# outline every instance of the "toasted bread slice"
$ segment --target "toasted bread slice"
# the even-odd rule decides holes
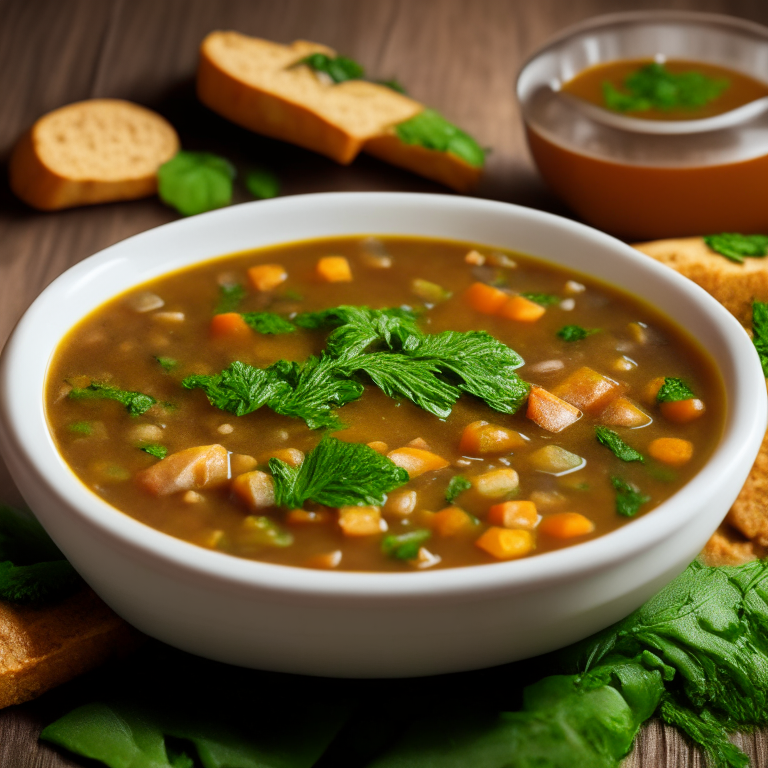
[[[38,607],[22,606],[0,603],[0,708],[28,701],[46,691],[100,665],[110,659],[125,655],[139,646],[146,638],[116,615],[89,589],[85,588],[57,604]]]
[[[327,156],[343,164],[351,162],[369,138],[379,135],[389,126],[410,119],[424,108],[421,104],[384,86],[360,80],[351,80],[337,84],[328,82],[300,61],[312,53],[322,53],[334,57],[335,52],[325,46],[301,41],[285,46],[233,32],[212,32],[204,40],[201,47],[197,81],[198,97],[211,109],[237,124],[259,133],[296,144]]]
[[[65,106],[40,118],[16,145],[11,157],[9,170],[11,187],[15,194],[31,206],[43,210],[51,210],[96,203],[145,197],[157,192],[157,168],[175,155],[179,148],[178,136],[172,126],[158,114],[141,106],[124,101],[109,99],[94,99]]]

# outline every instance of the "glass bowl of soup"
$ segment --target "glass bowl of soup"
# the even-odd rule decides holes
[[[314,194],[237,206],[164,226],[116,245],[73,267],[46,289],[21,320],[3,352],[0,449],[28,504],[75,567],[106,602],[139,629],[174,646],[221,661],[282,672],[366,677],[434,674],[489,666],[552,650],[592,633],[633,610],[690,563],[720,522],[746,478],[765,432],[765,382],[752,343],[732,316],[696,285],[605,234],[562,218],[497,202],[427,194]]]
[[[659,10],[623,13],[595,18],[565,31],[530,58],[518,76],[517,91],[531,153],[545,181],[579,216],[592,225],[626,239],[650,239],[722,232],[760,233],[768,230],[768,211],[759,193],[768,170],[768,112],[762,106],[768,94],[768,29],[748,21],[721,15]]]

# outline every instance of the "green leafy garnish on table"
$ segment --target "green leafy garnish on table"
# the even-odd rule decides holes
[[[694,70],[673,74],[661,63],[653,62],[643,66],[623,80],[623,90],[619,90],[609,82],[603,82],[604,105],[609,109],[621,112],[640,112],[656,109],[667,111],[675,108],[692,110],[704,106],[719,97],[730,85],[730,81],[725,78],[714,79]]]
[[[83,388],[74,387],[68,392],[68,397],[75,400],[82,399],[107,399],[114,400],[124,405],[129,414],[135,417],[143,414],[158,402],[155,398],[140,392],[123,390],[117,387],[108,384],[97,382],[91,382],[88,386]]]
[[[386,499],[386,494],[407,482],[409,478],[407,471],[397,466],[388,458],[362,443],[350,443],[325,436],[298,467],[293,467],[276,458],[269,459],[269,468],[273,477],[276,506],[292,509],[300,508],[309,500],[331,507],[362,505],[382,505]]]
[[[471,481],[462,475],[459,474],[452,477],[449,482],[445,494],[445,498],[451,505],[460,494],[472,487]]]
[[[603,426],[595,426],[595,433],[597,440],[603,445],[609,449],[621,460],[627,462],[635,461],[644,462],[644,456],[626,443],[615,431]]]
[[[611,476],[610,481],[616,493],[615,507],[617,514],[627,517],[633,517],[638,513],[641,506],[651,500],[650,496],[644,494],[634,485],[617,476]]]
[[[764,375],[768,378],[768,303],[764,302],[753,302],[752,307],[752,340],[759,356]]]
[[[270,199],[278,196],[280,189],[280,183],[276,176],[272,173],[263,169],[256,169],[247,172],[244,179],[245,185],[249,192],[257,199]]]
[[[703,237],[704,241],[710,249],[732,261],[744,264],[745,257],[756,258],[765,257],[768,253],[768,235],[744,235],[736,233],[723,233]]]
[[[226,314],[237,310],[240,304],[247,294],[245,287],[237,282],[230,284],[224,284],[219,286],[219,301],[214,311],[214,314]]]
[[[296,330],[295,326],[290,322],[278,314],[271,312],[251,312],[242,314],[243,320],[254,330],[263,334],[277,334],[290,333]]]
[[[349,80],[364,78],[364,68],[357,62],[345,56],[340,56],[332,57],[319,52],[311,54],[300,61],[299,64],[305,64],[315,71],[324,73],[329,76],[334,83],[340,83]]]
[[[485,152],[472,137],[448,121],[436,111],[429,109],[425,109],[410,119],[396,125],[394,130],[399,139],[405,144],[421,146],[428,149],[452,154],[474,167],[483,167],[485,160]]]
[[[165,458],[169,450],[165,446],[154,444],[149,444],[151,445],[141,446],[140,450],[156,458],[161,459]]]
[[[561,340],[568,342],[573,342],[582,340],[593,334],[600,332],[600,329],[586,329],[578,325],[573,324],[571,325],[567,325],[558,330],[556,334]]]
[[[657,403],[682,401],[695,398],[695,394],[686,383],[682,379],[671,377],[666,377],[656,396]]]
[[[190,216],[226,206],[231,202],[235,175],[234,166],[225,158],[206,152],[193,152],[181,150],[170,160],[158,168],[158,193],[163,202],[179,211],[183,216]]]
[[[553,306],[559,304],[561,300],[560,296],[544,293],[526,292],[521,294],[521,296],[542,306]]]

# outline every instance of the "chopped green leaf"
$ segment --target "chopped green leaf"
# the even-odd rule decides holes
[[[624,80],[624,91],[620,91],[608,82],[603,82],[603,93],[605,105],[608,109],[621,112],[631,111],[636,112],[647,111],[654,108],[665,111],[675,108],[694,109],[704,106],[719,97],[730,85],[730,81],[725,78],[712,79],[694,70],[673,74],[662,63],[654,62],[643,66]]]
[[[695,394],[682,379],[666,377],[656,396],[657,403],[680,401],[695,398]]]
[[[276,506],[290,508],[301,508],[308,499],[331,507],[357,505],[380,505],[384,503],[387,493],[409,481],[408,473],[390,460],[364,444],[349,443],[330,437],[324,437],[316,447],[306,455],[305,460],[296,468],[274,457],[269,460],[269,467],[273,475]]]
[[[263,334],[277,334],[290,333],[296,330],[295,326],[287,320],[275,313],[269,312],[251,312],[242,314],[243,320],[254,330]]]
[[[636,461],[644,462],[644,456],[624,442],[620,436],[614,431],[606,427],[600,426],[595,426],[595,433],[598,441],[603,445],[608,448],[620,459],[625,462]]]
[[[88,436],[92,434],[93,430],[91,422],[85,421],[79,421],[68,424],[68,432],[79,435]]]
[[[764,375],[768,378],[768,303],[764,302],[753,302],[752,307],[752,320],[753,342],[759,356]]]
[[[161,445],[152,444],[150,445],[142,446],[141,450],[154,457],[161,459],[165,458],[168,452],[167,448]]]
[[[349,58],[343,56],[331,57],[322,53],[314,53],[301,60],[299,64],[305,64],[317,72],[321,72],[327,75],[332,79],[334,83],[340,83],[349,80],[364,78],[364,69],[360,64]]]
[[[617,514],[627,517],[632,517],[637,514],[641,506],[651,500],[651,497],[641,493],[637,487],[625,481],[621,478],[617,476],[611,476],[610,480],[616,492],[616,501],[615,505]]]
[[[381,543],[381,550],[384,555],[399,560],[413,560],[418,556],[419,550],[424,543],[431,537],[431,531],[427,529],[420,529],[397,535],[391,534],[384,537]]]
[[[237,282],[233,284],[224,284],[219,286],[219,302],[214,310],[214,314],[225,314],[236,311],[240,304],[247,294],[245,287]]]
[[[758,258],[765,257],[768,252],[768,235],[744,235],[736,233],[723,233],[712,235],[704,236],[703,239],[710,249],[737,263],[744,263],[744,257]]]
[[[426,109],[412,118],[395,126],[395,131],[400,140],[405,144],[422,146],[428,149],[452,154],[474,167],[483,167],[485,160],[485,153],[472,137],[449,122],[441,115],[434,110]]]
[[[451,505],[460,494],[472,487],[472,482],[462,475],[454,475],[450,480],[444,496]]]
[[[279,193],[280,189],[280,184],[276,176],[272,173],[262,169],[248,171],[245,177],[245,184],[250,193],[257,199],[268,199],[276,197]]]
[[[157,402],[154,397],[138,392],[122,390],[114,386],[97,382],[92,382],[89,386],[82,388],[73,388],[67,396],[72,399],[111,399],[123,404],[131,416],[138,416],[143,414]]]
[[[435,283],[417,278],[411,281],[411,289],[414,294],[424,301],[430,304],[437,304],[446,300],[452,296],[452,292]]]
[[[567,342],[572,342],[582,340],[593,334],[600,332],[600,329],[586,329],[578,325],[566,325],[557,331],[556,335],[563,340]]]
[[[182,150],[158,169],[158,193],[163,202],[176,209],[184,216],[188,216],[223,207],[231,203],[235,170],[231,163],[223,158],[206,152],[190,152]]]
[[[169,357],[157,356],[154,358],[162,368],[167,372],[169,372],[174,369],[178,365],[178,361]]]
[[[562,299],[558,296],[551,294],[543,293],[527,292],[521,294],[521,296],[542,306],[551,306],[559,304]]]
[[[245,518],[240,534],[239,544],[247,547],[251,546],[262,547],[266,546],[282,548],[290,546],[294,543],[293,535],[281,527],[269,517],[252,515]]]

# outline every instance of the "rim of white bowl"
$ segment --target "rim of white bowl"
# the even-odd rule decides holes
[[[466,197],[411,193],[341,193],[293,196],[235,206],[167,224],[124,240],[78,263],[51,283],[25,313],[7,342],[0,365],[0,448],[9,464],[24,465],[77,516],[91,524],[99,539],[110,539],[123,553],[142,558],[148,566],[182,572],[185,579],[238,590],[251,588],[324,599],[439,599],[533,588],[596,571],[655,545],[686,524],[707,495],[708,475],[728,477],[753,460],[765,431],[766,401],[762,371],[750,339],[735,319],[698,286],[612,237],[577,222],[511,204]],[[480,242],[476,237],[454,234],[451,213],[508,218],[511,225],[522,219],[530,225],[551,227],[559,234],[613,253],[605,263],[609,272],[640,269],[659,281],[659,290],[678,292],[699,309],[701,321],[710,326],[721,355],[718,366],[728,398],[723,437],[706,467],[670,499],[624,527],[584,543],[517,561],[412,573],[329,572],[262,563],[207,550],[158,531],[113,508],[80,482],[58,453],[47,427],[43,403],[44,383],[52,351],[76,320],[51,330],[50,304],[80,298],[77,317],[84,317],[92,309],[88,293],[115,272],[130,274],[134,262],[144,265],[139,276],[109,294],[116,295],[153,277],[179,269],[180,241],[192,241],[195,248],[214,248],[207,256],[188,260],[191,264],[246,249],[214,246],[222,232],[251,218],[293,218],[302,211],[321,232],[294,239],[289,233],[274,243],[338,234],[394,234],[430,236],[413,230],[431,212],[445,219],[445,238]],[[355,222],[386,210],[407,220],[402,228],[323,230],[325,218],[343,209]],[[140,252],[152,244],[169,249],[170,266],[145,265]],[[545,261],[556,261],[511,242],[486,244],[520,251]]]

